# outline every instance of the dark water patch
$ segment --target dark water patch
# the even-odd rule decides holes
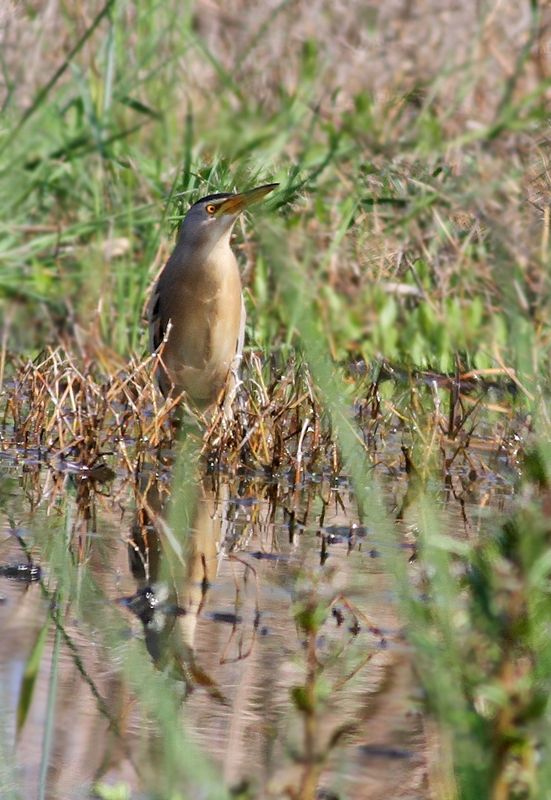
[[[19,563],[17,564],[0,564],[0,577],[15,581],[21,583],[32,583],[40,580],[42,576],[42,570],[39,565],[26,563]]]
[[[247,555],[257,560],[264,560],[268,561],[277,562],[288,561],[290,557],[289,554],[255,551],[254,552],[248,551],[241,551],[242,553]]]
[[[380,758],[392,760],[410,759],[414,757],[415,753],[410,750],[390,746],[378,745],[363,745],[358,748],[362,756],[369,759],[374,758]]]
[[[243,622],[243,618],[239,615],[231,612],[211,611],[203,614],[203,617],[217,623],[221,623],[231,625],[239,625]]]

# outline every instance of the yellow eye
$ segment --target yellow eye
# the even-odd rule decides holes
[[[210,204],[206,206],[206,209],[207,213],[211,215],[215,213],[216,209],[216,207],[214,204]]]

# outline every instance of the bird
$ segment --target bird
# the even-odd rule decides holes
[[[223,193],[207,195],[193,204],[183,219],[175,247],[160,275],[152,293],[148,310],[148,316],[151,353],[160,352],[157,380],[162,394],[169,399],[184,394],[187,401],[201,412],[214,404],[227,384],[231,373],[235,375],[234,386],[237,385],[237,371],[243,348],[246,315],[237,260],[230,244],[232,229],[242,212],[274,190],[279,184],[271,183],[240,193]]]

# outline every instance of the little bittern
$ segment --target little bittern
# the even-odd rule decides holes
[[[173,396],[185,392],[187,399],[198,408],[205,408],[215,401],[226,384],[230,371],[235,371],[242,352],[245,320],[245,313],[238,265],[230,244],[231,231],[238,217],[244,210],[274,189],[279,184],[269,184],[238,194],[214,194],[202,198],[191,207],[182,222],[176,246],[161,274],[154,290],[149,307],[150,342],[152,351],[156,351],[165,339],[158,375],[159,384],[164,396]]]

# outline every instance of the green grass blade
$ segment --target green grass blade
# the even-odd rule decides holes
[[[19,737],[25,724],[31,704],[41,664],[48,632],[50,619],[48,615],[36,638],[25,667],[22,683],[19,695],[16,716],[16,735]]]

